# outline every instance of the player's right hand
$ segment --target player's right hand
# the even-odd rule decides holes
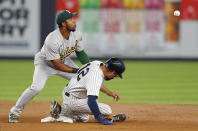
[[[112,98],[113,96],[114,100],[119,101],[120,100],[120,96],[115,92],[112,92]]]

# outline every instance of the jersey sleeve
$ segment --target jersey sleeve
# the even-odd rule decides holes
[[[46,58],[46,60],[53,60],[61,58],[60,57],[58,50],[58,45],[54,42],[49,42],[47,43],[46,44],[45,52]]]
[[[88,95],[99,96],[100,89],[103,83],[103,79],[100,72],[96,71],[94,72],[92,72],[89,77],[87,83],[86,87],[87,91],[87,97]]]
[[[82,37],[82,33],[79,31],[77,31],[77,38],[78,42],[77,46],[76,51],[80,52],[80,51],[84,50],[83,40]]]

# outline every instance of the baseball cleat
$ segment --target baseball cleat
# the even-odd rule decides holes
[[[12,123],[18,123],[19,121],[19,116],[16,115],[12,113],[9,113],[9,122]]]
[[[113,122],[122,122],[126,120],[126,115],[124,114],[117,114],[113,116],[112,119]]]
[[[51,117],[55,118],[55,119],[59,118],[59,114],[61,113],[61,106],[57,101],[53,101],[52,103],[51,101],[50,108],[50,113]]]

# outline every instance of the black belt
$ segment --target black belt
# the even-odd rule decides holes
[[[70,95],[68,92],[65,92],[65,94],[68,98]]]

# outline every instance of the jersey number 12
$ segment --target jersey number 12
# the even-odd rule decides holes
[[[89,72],[89,68],[87,68],[91,65],[90,64],[89,62],[87,65],[82,68],[78,71],[77,81],[79,81],[81,79],[81,75],[83,77]]]

